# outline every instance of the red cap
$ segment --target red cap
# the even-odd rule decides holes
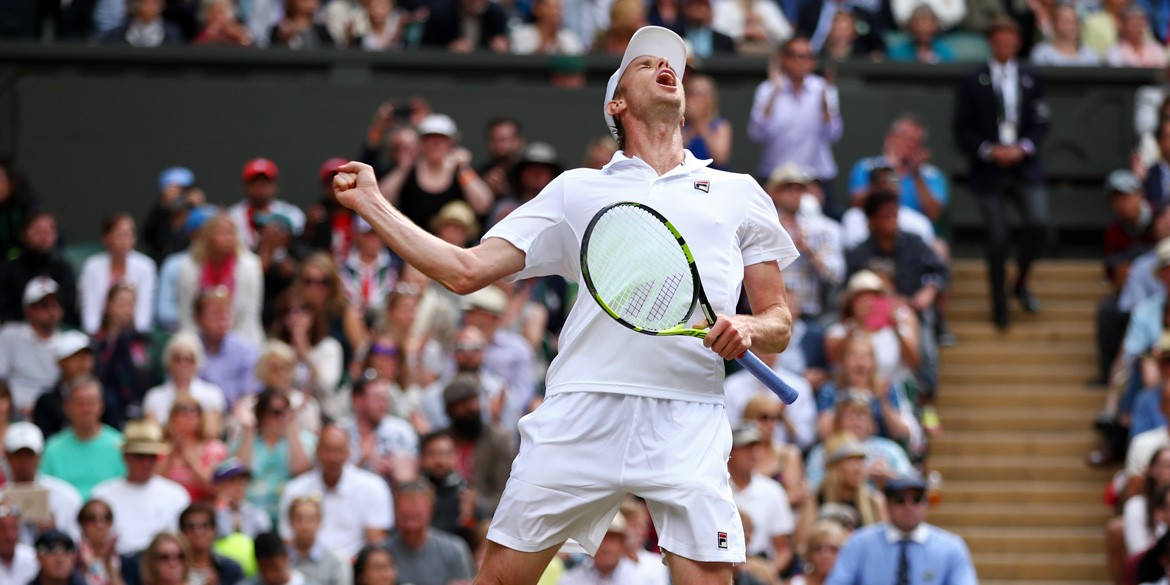
[[[278,176],[278,169],[275,163],[268,159],[264,158],[256,158],[247,162],[244,167],[242,175],[245,182],[250,181],[258,176],[262,175],[270,179],[276,179]]]
[[[348,162],[346,159],[336,157],[332,157],[323,163],[319,171],[319,181],[324,182],[331,179],[333,175],[339,172],[340,167]]]

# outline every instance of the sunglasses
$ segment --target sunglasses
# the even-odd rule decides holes
[[[923,492],[915,491],[914,492],[893,494],[888,497],[888,501],[894,504],[900,505],[904,505],[908,503],[921,504],[925,499],[925,495]]]
[[[156,562],[166,562],[181,561],[185,558],[182,552],[165,553],[157,552],[153,555]]]
[[[112,523],[113,519],[112,511],[111,513],[101,514],[87,514],[81,517],[80,520],[82,524],[86,524],[99,522]]]
[[[46,555],[51,554],[69,554],[73,553],[75,549],[71,544],[62,542],[55,542],[57,543],[44,544],[37,546],[36,550],[38,554]]]

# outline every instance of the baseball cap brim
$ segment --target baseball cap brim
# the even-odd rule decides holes
[[[671,68],[675,73],[678,84],[682,83],[686,65],[687,50],[685,42],[674,32],[663,27],[653,26],[646,26],[635,32],[628,43],[619,67],[611,76],[607,84],[605,98],[603,102],[603,115],[607,126],[613,136],[617,138],[614,120],[605,109],[607,104],[612,100],[618,84],[630,62],[644,55],[666,58]]]

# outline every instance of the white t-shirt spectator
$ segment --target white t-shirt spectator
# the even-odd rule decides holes
[[[512,29],[510,43],[513,54],[530,54],[539,53],[557,55],[577,55],[584,52],[584,48],[580,40],[573,31],[566,29],[559,30],[553,45],[546,50],[541,51],[541,35],[537,26],[533,24],[522,24]]]
[[[847,210],[842,217],[842,243],[847,250],[856,246],[869,238],[868,220],[862,208],[854,207]],[[932,222],[922,213],[904,206],[899,206],[897,222],[899,230],[920,236],[928,245],[933,243],[936,238]]]
[[[89,257],[84,263],[78,282],[78,294],[81,313],[82,329],[89,334],[94,334],[100,326],[108,291],[114,282],[111,274],[109,253],[103,252]],[[147,332],[151,330],[157,270],[155,262],[144,254],[132,250],[127,257],[125,271],[121,281],[134,286],[135,294],[134,324],[137,331]]]
[[[118,538],[116,546],[118,554],[127,554],[144,550],[159,532],[178,530],[178,516],[190,503],[189,493],[180,484],[159,476],[154,476],[144,484],[132,484],[123,478],[108,480],[98,485],[91,491],[90,498],[103,500],[110,505],[114,518],[114,532]]]
[[[670,585],[669,569],[664,565],[662,555],[641,548],[637,553],[637,561],[629,561],[634,567],[634,582],[640,585]]]
[[[9,584],[26,584],[36,578],[39,572],[39,565],[34,548],[27,544],[17,542],[14,554],[12,565],[6,565],[0,559],[0,583]]]
[[[1126,472],[1131,477],[1137,477],[1144,473],[1153,454],[1160,447],[1170,445],[1170,433],[1165,425],[1140,433],[1134,437],[1130,444],[1126,457]]]
[[[626,558],[621,558],[613,572],[608,578],[602,577],[593,565],[592,560],[587,560],[579,565],[565,572],[557,585],[650,585],[646,581],[641,581],[632,561]]]
[[[795,522],[786,492],[778,482],[754,472],[749,483],[743,490],[738,489],[735,483],[731,482],[734,500],[737,506],[751,518],[754,532],[748,538],[747,554],[751,556],[762,555],[772,559],[774,552],[772,540],[775,536],[791,534],[794,530]]]
[[[143,401],[143,409],[147,415],[151,415],[160,425],[165,425],[169,418],[169,414],[177,395],[177,390],[170,380],[147,391]],[[205,413],[214,412],[222,415],[226,408],[226,399],[222,390],[218,386],[196,378],[190,383],[190,393],[201,406]]]
[[[0,327],[0,379],[6,380],[11,391],[13,406],[16,411],[31,410],[38,397],[53,386],[61,376],[53,350],[58,333],[42,340],[26,322],[13,322]]]
[[[365,529],[390,530],[394,523],[391,491],[385,481],[375,474],[347,464],[343,470],[338,484],[332,489],[326,488],[319,469],[313,469],[295,478],[287,484],[280,500],[279,529],[283,538],[291,538],[292,531],[287,512],[292,501],[299,497],[317,496],[321,498],[322,512],[322,523],[318,533],[317,543],[348,558],[354,557],[365,543]]]
[[[775,443],[788,443],[796,445],[803,449],[811,447],[816,440],[816,429],[817,413],[813,390],[804,377],[774,366],[773,371],[785,382],[798,392],[798,398],[790,405],[786,406],[783,415],[793,426],[794,436],[789,436],[783,423],[777,422],[773,438]],[[731,423],[736,424],[742,420],[742,413],[747,403],[756,395],[774,395],[767,387],[748,371],[742,370],[727,377],[724,383],[726,402],[725,410]]]
[[[1146,522],[1147,514],[1146,498],[1144,494],[1138,494],[1129,498],[1124,504],[1123,513],[1124,540],[1126,547],[1127,554],[1133,555],[1148,550],[1167,529],[1166,524],[1156,523],[1152,534]]]
[[[32,485],[47,490],[49,512],[53,519],[54,528],[69,535],[76,542],[80,536],[80,532],[77,520],[78,513],[83,503],[80,493],[70,484],[58,478],[39,473]],[[8,487],[13,484],[5,484],[5,489],[0,489],[0,500],[4,499]],[[33,544],[30,540],[29,544]]]

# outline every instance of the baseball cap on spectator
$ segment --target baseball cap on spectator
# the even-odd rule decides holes
[[[72,330],[59,333],[53,342],[52,347],[54,356],[58,362],[74,355],[81,351],[93,351],[89,344],[90,340],[86,334],[80,331]]]
[[[442,135],[454,140],[458,140],[458,134],[457,127],[453,119],[446,115],[442,114],[430,114],[424,118],[417,127],[417,131],[420,136],[433,135]]]
[[[455,376],[453,380],[447,385],[443,391],[443,399],[445,405],[449,405],[469,399],[478,397],[479,391],[479,385],[475,375],[461,374]]]
[[[615,139],[618,137],[614,119],[606,110],[606,106],[613,98],[619,82],[630,62],[644,55],[666,58],[670,67],[674,71],[677,83],[681,86],[686,67],[687,57],[686,44],[679,35],[668,29],[657,26],[645,26],[636,31],[629,40],[618,69],[609,78],[603,103],[603,114],[606,125]]]
[[[325,161],[319,169],[319,180],[323,183],[332,179],[333,176],[339,171],[340,167],[349,162],[345,159],[337,157],[333,157]]]
[[[432,231],[437,233],[442,226],[452,223],[460,225],[468,232],[468,238],[473,240],[478,236],[479,226],[473,209],[466,203],[462,201],[451,201],[442,207],[432,219],[430,223]]]
[[[887,480],[885,485],[883,491],[887,493],[894,493],[906,490],[920,490],[925,491],[927,487],[927,483],[923,477],[916,472],[911,472],[896,476]]]
[[[44,443],[44,437],[42,431],[34,424],[30,422],[15,422],[10,425],[4,436],[4,447],[6,452],[14,453],[22,449],[29,449],[38,454],[43,453]]]
[[[22,296],[22,303],[25,307],[39,302],[50,295],[56,295],[59,290],[59,286],[57,282],[46,276],[39,276],[30,280],[25,287]]]
[[[732,432],[732,436],[733,448],[737,448],[751,445],[762,441],[762,437],[757,427],[754,423],[747,423],[736,427]]]
[[[811,176],[798,165],[792,162],[788,162],[773,170],[765,186],[768,190],[780,185],[791,184],[807,185],[811,180]]]
[[[498,315],[502,315],[507,306],[508,301],[507,296],[503,291],[494,286],[488,286],[462,297],[462,303],[464,310],[479,309]]]
[[[76,550],[74,542],[70,536],[54,528],[51,528],[39,534],[35,540],[35,547],[38,552],[46,553],[55,550],[60,550],[66,552],[72,552]]]
[[[191,187],[195,182],[195,175],[191,170],[185,167],[176,166],[165,169],[160,173],[159,180],[159,190],[162,191],[173,184],[185,188]]]
[[[862,444],[852,438],[841,441],[828,456],[827,465],[833,465],[839,462],[847,459],[856,458],[864,459],[866,456],[866,452]]]
[[[1140,191],[1141,187],[1137,178],[1131,171],[1123,169],[1118,169],[1110,173],[1105,182],[1105,191],[1107,195],[1112,196],[1115,194],[1126,194]]]
[[[220,482],[225,481],[239,477],[252,478],[252,471],[238,459],[233,457],[227,459],[214,469],[213,482]]]
[[[200,229],[207,220],[214,216],[217,211],[215,207],[206,205],[191,209],[188,213],[186,220],[183,227],[183,232],[188,235]]]
[[[127,422],[123,431],[123,439],[122,452],[126,454],[160,455],[169,451],[169,446],[164,442],[163,431],[157,423],[150,419],[144,419]]]
[[[262,176],[274,181],[278,176],[278,169],[276,164],[271,160],[264,158],[254,158],[246,163],[243,168],[242,175],[244,181],[249,182],[260,176]]]
[[[283,227],[286,232],[292,233],[293,229],[292,222],[286,215],[274,212],[262,212],[254,216],[253,221],[259,227],[264,227],[268,225],[277,225]]]

